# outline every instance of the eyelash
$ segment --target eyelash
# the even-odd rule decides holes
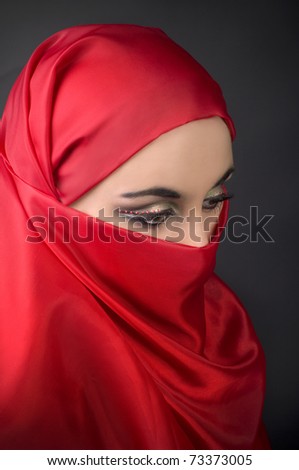
[[[146,211],[140,211],[143,214],[138,216],[139,211],[128,211],[130,213],[123,213],[123,211],[120,211],[120,215],[127,217],[129,221],[140,222],[143,227],[148,226],[157,226],[165,223],[169,216],[175,215],[173,209],[165,209],[167,210],[155,211],[150,210]],[[133,215],[136,214],[137,212],[137,215]]]
[[[135,210],[123,210],[119,209],[119,216],[126,217],[129,221],[140,222],[143,227],[150,226],[158,226],[166,222],[170,215],[175,215],[174,209],[158,210],[141,210],[143,211]],[[211,211],[216,209],[218,205],[224,201],[233,197],[233,194],[229,193],[222,193],[216,196],[207,198],[203,202],[213,203],[208,207],[203,208],[206,211]],[[158,220],[162,218],[161,222]]]
[[[204,203],[205,201],[209,203],[213,202],[212,203],[212,206],[206,207],[203,209],[208,211],[216,209],[216,208],[219,204],[225,200],[230,199],[234,196],[233,195],[232,193],[222,193],[215,196],[214,196],[204,199]]]

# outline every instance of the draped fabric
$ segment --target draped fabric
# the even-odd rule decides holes
[[[89,216],[68,206],[158,136],[176,127],[197,119],[219,116],[225,120],[233,140],[235,131],[219,86],[191,56],[158,28],[116,24],[78,26],[61,31],[46,40],[34,52],[16,82],[8,98],[1,123],[0,152],[1,216],[0,245],[0,447],[4,449],[256,449],[270,447],[261,421],[265,384],[264,355],[248,316],[235,294],[213,273],[219,238],[227,218],[228,204],[224,203],[216,236],[207,246],[199,247],[170,242],[127,230]]]

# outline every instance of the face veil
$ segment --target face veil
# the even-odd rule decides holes
[[[220,233],[226,222],[228,205],[226,200],[220,217],[218,233],[208,245],[199,248],[157,239],[128,231],[88,216],[67,206],[111,173],[143,147],[163,133],[193,120],[217,116],[224,118],[233,139],[235,131],[219,86],[197,61],[159,29],[134,25],[106,25],[75,26],[57,33],[41,44],[31,56],[9,95],[1,123],[1,148],[0,173],[2,193],[0,207],[3,223],[1,228],[0,367],[0,446],[9,449],[253,449],[269,447],[261,420],[265,384],[264,355],[246,312],[234,294],[213,272]]]

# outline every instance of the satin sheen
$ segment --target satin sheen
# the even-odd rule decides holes
[[[227,220],[228,204],[224,203],[220,218],[218,233],[206,247],[195,247],[166,241],[125,230],[86,215],[68,206],[159,135],[192,120],[217,116],[223,117],[234,139],[235,131],[219,86],[193,58],[159,29],[134,25],[89,25],[70,28],[50,37],[36,49],[15,84],[8,98],[1,123],[0,182],[1,186],[0,273],[0,448],[5,449],[268,449],[269,444],[261,419],[265,385],[264,355],[248,316],[236,296],[213,272],[221,229]]]

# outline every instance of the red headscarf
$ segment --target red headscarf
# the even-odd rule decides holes
[[[158,28],[119,24],[78,26],[56,33],[36,49],[10,93],[1,124],[0,201],[1,224],[0,362],[0,447],[10,449],[233,449],[269,448],[261,421],[265,382],[263,353],[247,315],[232,291],[213,273],[217,243],[194,247],[162,240],[121,229],[72,209],[68,205],[102,180],[149,142],[171,129],[196,119],[218,116],[224,118],[234,138],[234,129],[219,86],[193,58]],[[228,206],[224,204],[220,224],[225,223]]]

